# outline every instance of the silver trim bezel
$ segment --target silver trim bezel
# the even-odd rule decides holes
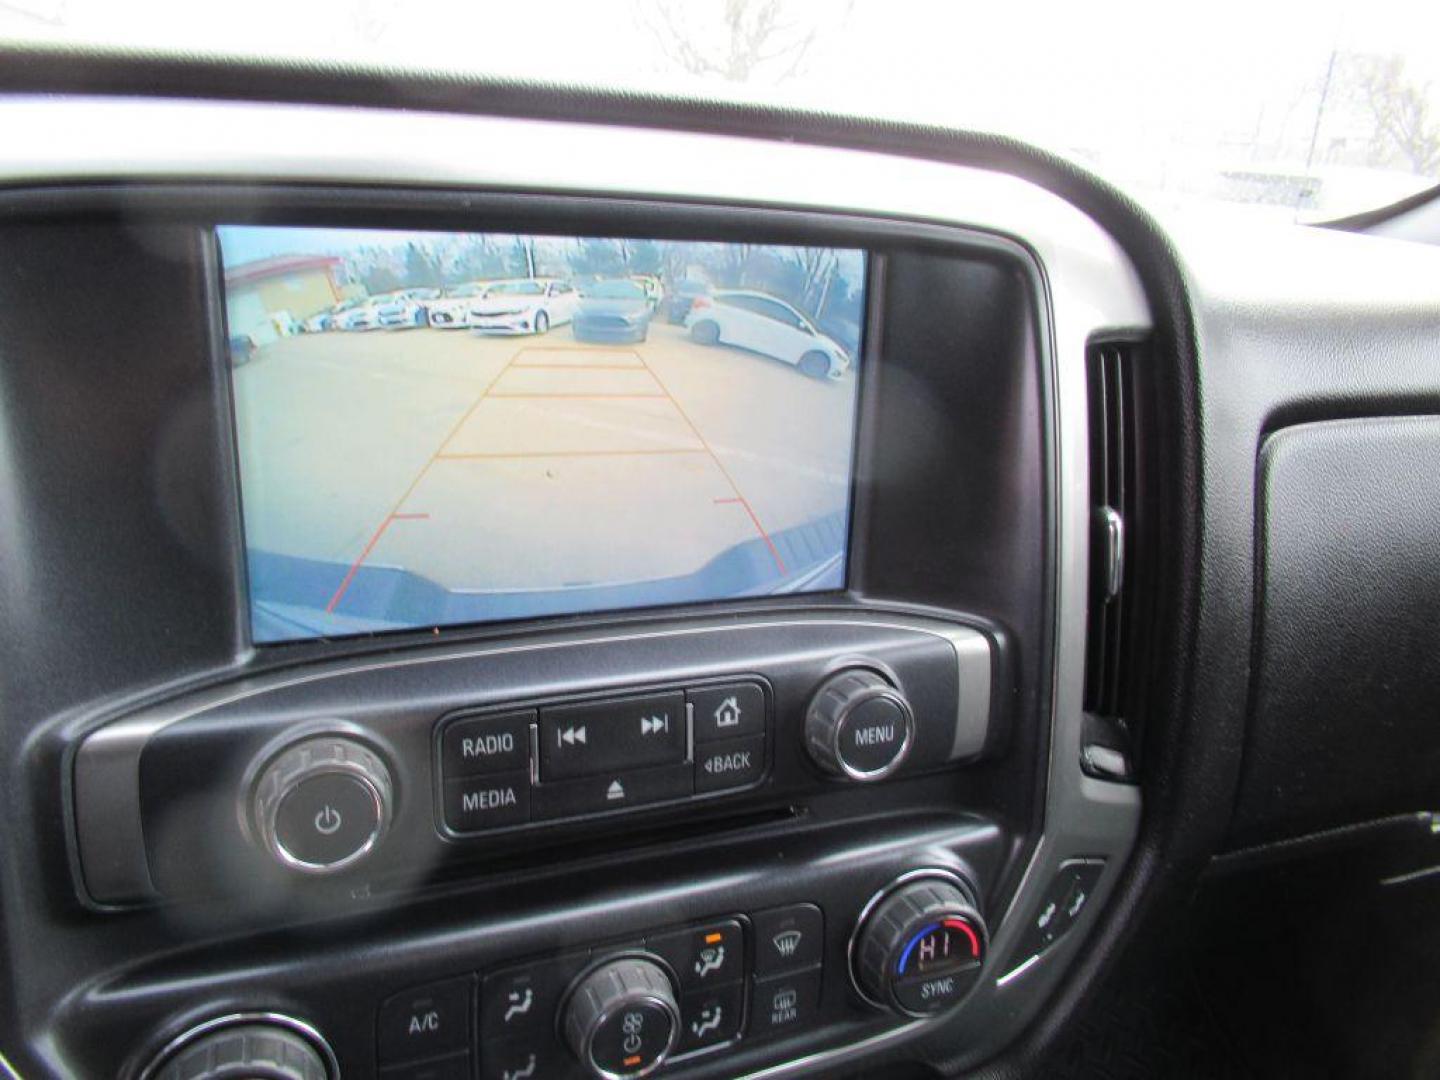
[[[314,1026],[289,1015],[271,1011],[245,1011],[222,1015],[192,1026],[170,1040],[160,1049],[138,1075],[136,1080],[151,1080],[177,1053],[196,1040],[224,1028],[250,1024],[270,1024],[286,1028],[305,1039],[321,1056],[331,1080],[340,1080],[341,1075],[338,1060],[329,1044]]]

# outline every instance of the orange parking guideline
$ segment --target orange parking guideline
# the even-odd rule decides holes
[[[515,460],[529,458],[629,456],[704,453],[710,457],[734,493],[734,498],[716,498],[715,504],[737,503],[744,508],[756,530],[767,546],[781,575],[788,573],[783,558],[749,502],[740,491],[729,471],[669,389],[636,349],[627,350],[638,360],[638,365],[572,365],[516,364],[526,351],[594,352],[620,352],[616,350],[591,349],[581,346],[522,346],[507,361],[454,424],[436,449],[425,462],[370,538],[327,603],[326,612],[333,613],[361,568],[391,524],[401,520],[426,520],[430,515],[422,513],[402,513],[400,509],[414,492],[436,462],[442,460]],[[550,398],[561,400],[614,399],[667,399],[701,444],[700,448],[651,448],[627,450],[606,450],[506,453],[444,453],[446,448],[485,400],[515,399],[536,400]],[[543,369],[547,367],[574,370],[644,370],[660,389],[660,394],[561,394],[491,393],[502,378],[510,369]]]
[[[370,538],[357,559],[353,563],[327,604],[325,611],[332,614],[351,585],[356,575],[387,529],[399,516],[400,509],[415,490],[441,453],[468,420],[520,354],[525,351],[523,346],[506,363],[486,385],[479,395],[449,431],[440,444],[427,460]]]
[[[439,455],[439,460],[517,460],[541,458],[605,457],[700,454],[708,453],[707,449],[700,447],[691,448],[677,447],[657,447],[650,448],[599,450],[540,451],[449,453]]]
[[[770,552],[782,576],[787,573],[785,563],[774,542],[760,521],[752,506],[744,496],[728,470],[700,431],[654,370],[646,362],[638,350],[632,350],[650,375],[708,453],[734,493],[738,502],[745,510]]]

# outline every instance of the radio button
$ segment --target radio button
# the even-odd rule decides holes
[[[765,768],[765,737],[762,735],[697,746],[695,752],[695,786],[697,794],[748,786],[756,782],[763,776]]]
[[[766,728],[764,691],[760,685],[750,682],[688,690],[687,699],[693,711],[695,742],[700,743],[763,734]]]
[[[540,709],[540,775],[542,781],[567,779],[685,761],[687,742],[683,693],[669,692]]]
[[[444,730],[442,738],[442,771],[447,779],[518,770],[527,768],[530,754],[529,727],[536,717],[534,710],[500,715],[464,718],[451,722]]]
[[[555,784],[543,783],[532,790],[532,818],[537,821],[599,813],[690,796],[694,789],[692,767],[682,764],[636,771],[621,771]]]
[[[668,963],[676,974],[680,990],[686,992],[742,978],[744,973],[744,940],[740,924],[732,919],[716,923],[647,937],[648,948]]]
[[[530,788],[528,771],[507,774],[446,781],[444,793],[444,814],[447,827],[456,832],[468,832],[521,824],[530,821]]]

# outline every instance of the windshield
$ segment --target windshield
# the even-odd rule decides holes
[[[584,297],[593,299],[642,300],[647,297],[643,286],[629,281],[602,281],[585,287],[581,292]]]
[[[535,282],[512,282],[494,285],[488,291],[489,296],[506,295],[542,295],[544,290],[540,284]]]
[[[1382,206],[1440,183],[1440,5],[1403,0],[1335,0],[1158,5],[1146,0],[1098,0],[1085,4],[945,4],[924,0],[554,0],[544,20],[564,33],[536,32],[536,16],[527,6],[436,0],[413,6],[393,0],[259,0],[217,5],[182,4],[172,0],[17,0],[0,5],[0,39],[15,42],[319,60],[739,99],[1011,134],[1069,156],[1155,205],[1240,203],[1278,220],[1315,220]]]

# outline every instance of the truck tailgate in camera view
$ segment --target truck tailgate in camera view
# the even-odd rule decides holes
[[[260,642],[844,588],[866,265],[861,251],[716,243],[226,225],[220,228],[254,639]]]

